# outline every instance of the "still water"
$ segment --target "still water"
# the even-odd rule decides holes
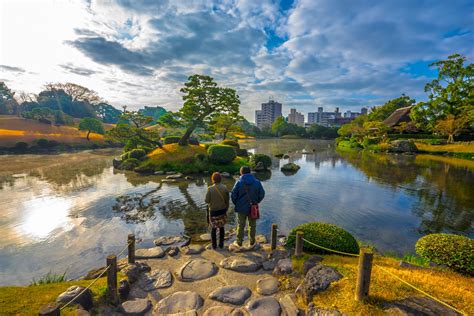
[[[66,271],[69,278],[79,277],[91,269],[103,265],[107,254],[119,252],[125,246],[127,234],[134,232],[142,241],[139,247],[151,246],[154,238],[163,235],[184,233],[191,235],[206,232],[204,194],[209,181],[207,177],[172,184],[161,183],[161,176],[141,176],[131,172],[114,171],[110,160],[120,152],[113,150],[100,150],[72,154],[46,155],[0,156],[0,285],[25,284],[51,271],[58,273]],[[337,224],[352,233],[358,240],[373,245],[382,252],[413,253],[416,240],[423,235],[432,232],[452,232],[473,237],[474,199],[474,161],[425,155],[380,155],[365,153],[345,153],[335,151],[333,142],[302,140],[259,140],[246,142],[241,145],[253,152],[270,154],[289,153],[290,159],[273,159],[272,172],[259,175],[267,194],[261,206],[262,216],[258,223],[258,231],[268,235],[271,223],[277,223],[284,233],[296,225],[310,221],[322,221]],[[279,167],[289,161],[297,163],[302,167],[296,174],[283,174]],[[235,180],[227,178],[226,183],[230,190]],[[117,205],[117,198],[124,203]]]

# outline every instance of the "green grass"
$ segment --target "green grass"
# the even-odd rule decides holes
[[[51,271],[37,280],[34,277],[30,284],[31,286],[35,286],[39,285],[57,283],[61,283],[66,281],[66,271],[62,274],[53,273]]]

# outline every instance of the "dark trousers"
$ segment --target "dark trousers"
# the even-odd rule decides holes
[[[224,235],[225,235],[224,231],[224,227],[220,227],[220,228],[212,228],[211,231],[212,246],[214,249],[217,248],[217,230],[219,229],[219,247],[222,248],[223,248],[224,244]]]

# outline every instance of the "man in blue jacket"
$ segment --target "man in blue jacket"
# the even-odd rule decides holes
[[[256,203],[260,203],[263,199],[265,195],[265,192],[261,183],[250,172],[250,168],[247,166],[242,166],[240,170],[241,177],[239,179],[235,184],[231,192],[231,199],[235,206],[235,211],[238,217],[237,238],[236,244],[241,247],[243,242],[245,225],[248,220],[249,225],[249,238],[251,247],[255,246],[256,226],[256,219],[249,219],[251,204]]]

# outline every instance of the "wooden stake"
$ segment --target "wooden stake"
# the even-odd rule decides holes
[[[127,241],[128,247],[128,263],[135,263],[135,235],[133,234],[129,234],[128,237],[128,243]]]
[[[357,301],[362,301],[369,295],[369,291],[371,276],[373,253],[369,252],[365,249],[361,249],[360,252],[358,271],[357,282],[356,286],[355,299]]]
[[[301,256],[303,252],[303,232],[301,231],[297,231],[296,234],[295,252],[295,256]]]
[[[110,303],[114,305],[118,304],[117,285],[117,257],[114,255],[109,255],[106,260],[106,266],[110,266],[110,267],[107,272],[107,297]]]
[[[277,224],[272,224],[271,237],[271,250],[275,250],[276,249],[277,241],[277,228],[278,228]]]

